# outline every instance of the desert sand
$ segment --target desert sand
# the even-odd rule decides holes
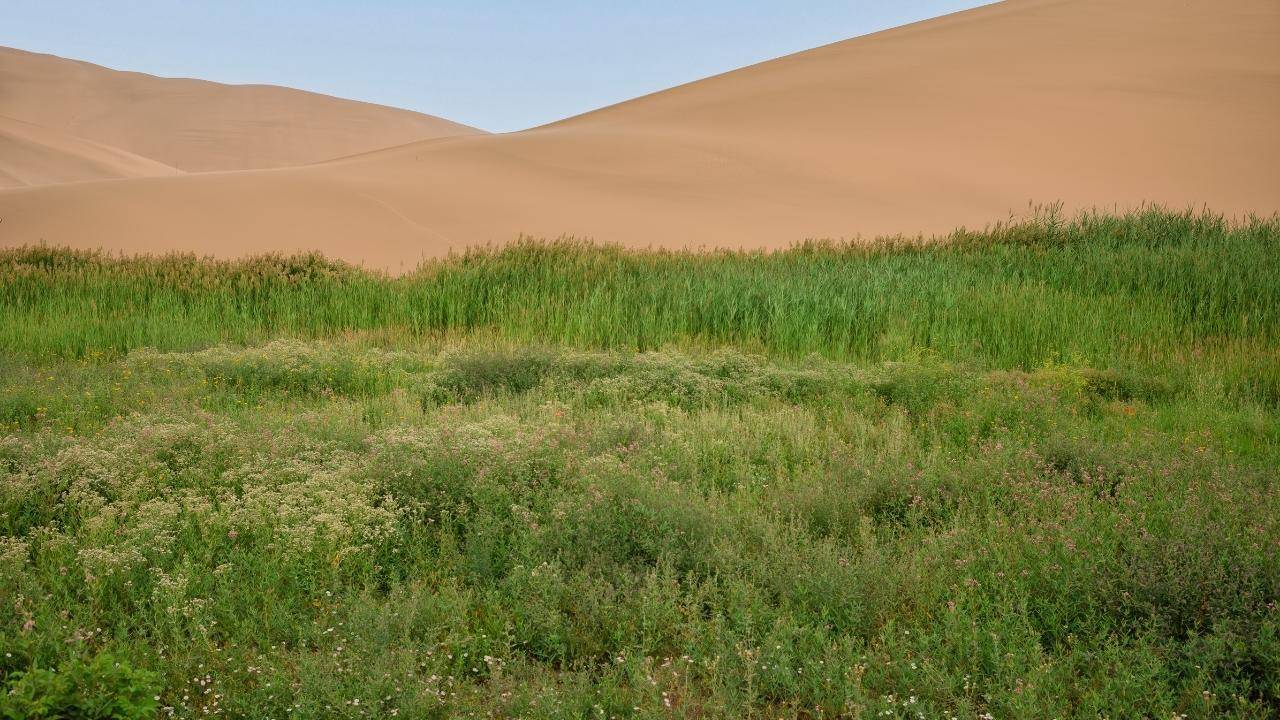
[[[163,78],[142,73],[118,71],[84,62],[0,47],[0,115],[118,148],[185,171],[243,170],[301,165],[424,139],[481,132],[473,128],[433,116],[282,87],[263,85],[228,85],[200,80]]]
[[[1204,205],[1229,215],[1272,214],[1280,207],[1280,6],[1275,0],[1013,0],[788,56],[526,131],[499,135],[461,135],[418,142],[305,167],[130,179],[0,191],[0,245],[45,243],[131,252],[187,251],[221,256],[310,249],[392,272],[469,245],[508,242],[522,233],[545,237],[571,235],[639,247],[782,247],[804,239],[946,232],[958,226],[979,227],[1026,212],[1031,204],[1062,203],[1066,209]],[[84,135],[184,169],[196,169],[148,146],[148,122],[140,109],[127,136]]]
[[[118,178],[175,175],[181,172],[173,167],[115,148],[47,128],[0,116],[0,188],[17,187]]]

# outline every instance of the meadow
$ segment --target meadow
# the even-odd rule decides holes
[[[468,251],[394,278],[310,255],[221,261],[184,256],[129,258],[43,247],[0,251],[0,718],[67,718],[1273,718],[1280,712],[1280,218],[1239,220],[1152,208],[1126,215],[1042,216],[931,242],[900,238],[860,244],[810,242],[777,253],[637,251],[565,240]]]

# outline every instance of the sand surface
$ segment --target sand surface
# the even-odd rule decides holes
[[[946,232],[960,225],[977,227],[1027,211],[1029,204],[1061,202],[1068,208],[1125,208],[1153,202],[1175,206],[1204,205],[1231,215],[1280,212],[1280,2],[1273,0],[1014,0],[784,57],[525,132],[435,139],[300,168],[146,178],[0,191],[0,244],[50,243],[136,252],[179,250],[220,255],[312,249],[393,272],[467,245],[507,242],[521,233],[547,237],[571,235],[641,247],[782,247],[803,239]]]
[[[83,62],[0,47],[0,115],[45,127],[124,150],[185,171],[243,170],[301,165],[425,139],[480,132],[472,128],[429,115],[268,85],[228,85],[200,80],[165,78],[134,72],[123,72]]]
[[[178,175],[181,171],[153,160],[51,129],[0,116],[0,188],[28,186],[120,178]]]

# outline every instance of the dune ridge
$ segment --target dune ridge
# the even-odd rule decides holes
[[[178,175],[181,171],[153,160],[115,148],[0,115],[0,187],[18,187],[120,178]]]
[[[243,170],[302,165],[384,147],[443,136],[481,133],[475,128],[421,113],[269,85],[229,85],[201,80],[158,77],[142,73],[118,71],[89,63],[9,48],[0,48],[0,114],[120,149],[187,171]]]
[[[807,51],[664,91],[528,131],[429,140],[305,167],[12,190],[0,193],[0,244],[48,243],[136,252],[189,251],[229,256],[266,251],[318,250],[332,256],[394,271],[468,245],[508,242],[522,233],[550,237],[572,235],[631,246],[779,248],[806,238],[945,233],[957,226],[979,227],[1027,210],[1030,204],[1061,202],[1066,209],[1124,209],[1152,202],[1174,207],[1205,206],[1232,215],[1276,213],[1280,200],[1280,5],[1270,0],[1128,0],[1013,0]]]

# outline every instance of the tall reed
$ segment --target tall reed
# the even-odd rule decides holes
[[[186,255],[129,258],[43,247],[0,251],[0,342],[12,352],[38,356],[112,356],[142,346],[181,351],[223,342],[252,343],[278,336],[319,337],[366,331],[401,340],[481,332],[516,341],[542,341],[589,348],[642,349],[676,345],[732,345],[779,356],[817,354],[840,359],[881,360],[924,351],[1006,367],[1032,367],[1063,358],[1098,366],[1160,363],[1167,365],[1204,357],[1258,380],[1261,392],[1280,396],[1275,348],[1280,337],[1280,218],[1229,221],[1209,212],[1152,209],[1122,215],[1086,214],[1065,221],[1051,214],[978,232],[960,230],[935,242],[895,238],[866,243],[807,242],[777,253],[636,251],[569,240],[546,242],[524,239],[504,247],[474,250],[425,263],[412,273],[395,278],[312,255],[215,260]]]

